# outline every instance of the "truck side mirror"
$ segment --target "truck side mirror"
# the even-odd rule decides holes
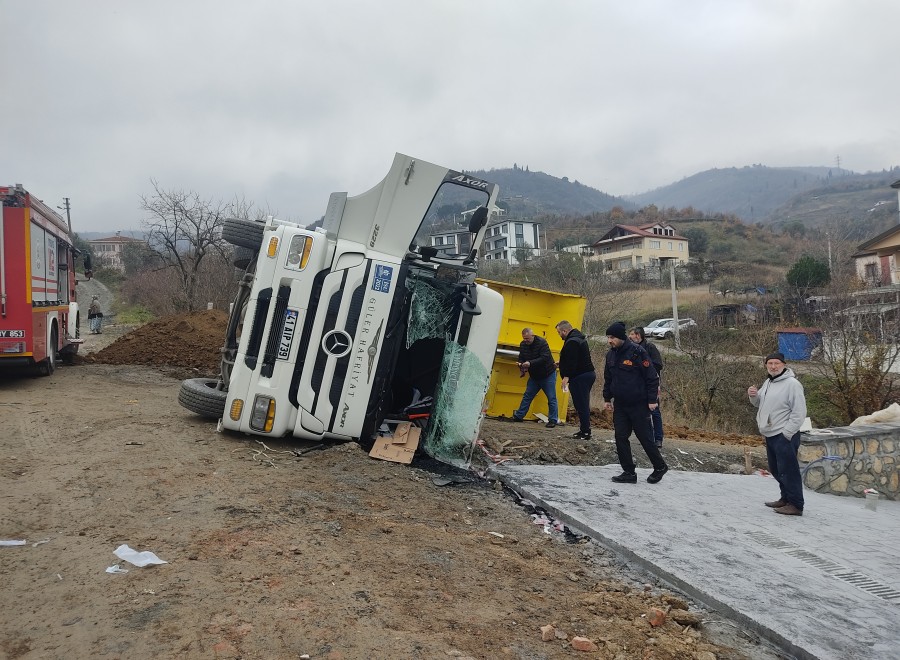
[[[473,212],[473,213],[469,223],[468,230],[471,233],[477,233],[479,229],[486,224],[488,216],[488,211],[487,207],[480,207]]]

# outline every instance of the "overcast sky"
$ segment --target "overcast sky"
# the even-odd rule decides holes
[[[380,181],[397,151],[455,169],[485,169],[521,166],[578,181],[613,195],[643,192],[714,167],[824,165],[864,172],[900,165],[900,86],[896,80],[900,0],[321,0],[230,0],[0,0],[0,185],[19,183],[53,206],[70,197],[75,231],[108,231],[141,227],[140,195],[150,194],[152,178],[164,189],[191,189],[208,198],[228,200],[237,194],[285,218],[308,222],[323,215],[330,191],[361,193]]]

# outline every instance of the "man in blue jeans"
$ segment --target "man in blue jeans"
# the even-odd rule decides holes
[[[523,339],[521,343],[517,364],[520,370],[520,376],[529,375],[526,387],[520,406],[513,414],[512,421],[521,422],[528,413],[532,402],[539,391],[544,391],[548,401],[548,421],[545,426],[552,429],[558,425],[558,404],[556,396],[556,365],[546,339],[542,337],[534,335],[531,328],[523,328],[522,333]]]
[[[797,455],[801,437],[799,430],[805,419],[807,411],[803,386],[796,378],[794,372],[786,366],[784,354],[775,351],[764,359],[768,378],[760,387],[750,386],[747,391],[751,404],[757,408],[757,422],[760,432],[765,438],[769,470],[779,483],[780,499],[764,503],[778,514],[802,516],[804,508],[803,483]]]

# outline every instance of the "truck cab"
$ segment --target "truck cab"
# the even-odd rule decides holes
[[[321,226],[310,228],[269,218],[265,224],[229,220],[222,237],[242,248],[258,252],[243,277],[226,334],[221,375],[215,385],[184,382],[180,401],[195,412],[218,414],[220,401],[222,428],[265,436],[293,436],[309,440],[359,440],[365,445],[391,422],[410,421],[422,427],[424,450],[440,459],[466,463],[480,425],[502,316],[503,298],[499,293],[475,282],[478,251],[499,191],[495,184],[398,153],[385,179],[360,196],[332,193]],[[428,239],[442,220],[441,211],[455,205],[472,208],[458,245],[433,247]],[[189,405],[199,394],[204,400],[200,406]]]

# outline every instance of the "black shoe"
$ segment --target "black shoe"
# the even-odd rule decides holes
[[[515,422],[523,422],[523,420],[522,418],[518,418],[514,416],[513,415],[510,419],[510,421]]]
[[[654,470],[647,478],[647,482],[653,484],[658,483],[662,478],[664,474],[668,471],[668,467],[664,466],[661,470]]]
[[[621,474],[616,476],[612,477],[612,481],[616,483],[631,483],[633,484],[637,482],[637,477],[636,473],[621,472]]]
[[[591,433],[589,432],[586,433],[581,431],[579,431],[571,436],[574,439],[585,440],[589,440],[591,437]]]
[[[556,427],[558,422],[550,420],[545,425],[546,428],[551,429]]]

